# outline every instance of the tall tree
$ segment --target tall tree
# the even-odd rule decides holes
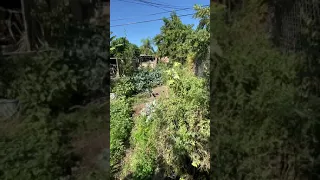
[[[187,43],[188,36],[193,33],[193,28],[192,30],[193,25],[186,25],[182,23],[182,22],[175,12],[171,13],[171,14],[170,18],[163,18],[164,24],[161,28],[161,32],[154,39],[154,41],[158,48],[158,55],[162,57],[167,56],[173,60],[174,61],[176,61],[184,63],[186,60],[188,52],[190,48],[189,43]]]

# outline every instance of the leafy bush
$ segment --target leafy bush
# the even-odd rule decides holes
[[[117,96],[124,96],[129,97],[137,93],[149,91],[154,87],[162,84],[162,71],[159,69],[151,70],[145,69],[141,69],[135,73],[132,77],[122,77],[114,83],[112,90],[113,93],[116,93]]]
[[[136,91],[135,88],[134,84],[131,79],[132,78],[126,77],[122,77],[117,81],[112,90],[113,93],[116,93],[117,96],[123,96],[128,97],[132,96],[135,92]]]
[[[31,109],[40,106],[46,106],[57,111],[67,109],[76,104],[80,104],[84,103],[85,99],[89,99],[98,94],[105,94],[106,86],[104,79],[108,72],[107,68],[106,57],[102,49],[106,46],[102,43],[105,37],[94,30],[85,30],[93,36],[79,38],[67,41],[65,47],[60,47],[60,49],[47,52],[40,53],[36,55],[22,58],[12,58],[5,61],[11,60],[11,63],[5,63],[3,68],[7,68],[11,70],[7,71],[3,79],[7,78],[11,80],[4,81],[7,89],[5,97],[10,98],[18,98],[24,105],[24,109]],[[82,34],[85,32],[78,32]]]
[[[33,109],[39,106],[50,107],[52,108],[61,106],[61,104],[59,103],[66,104],[71,100],[71,94],[74,93],[77,88],[77,81],[79,80],[76,75],[74,70],[70,70],[68,65],[63,63],[59,58],[58,54],[54,53],[55,54],[42,54],[39,56],[33,58],[29,58],[25,60],[18,60],[18,64],[22,67],[19,76],[11,83],[10,87],[7,91],[7,97],[18,98],[23,104],[25,109]]]
[[[127,99],[123,97],[118,97],[118,98],[112,101],[111,100],[110,109],[110,115],[111,119],[110,124],[110,163],[112,171],[112,173],[115,173],[118,169],[117,165],[121,162],[122,157],[124,156],[125,150],[125,144],[128,139],[129,138],[132,126],[132,113],[131,102]]]
[[[161,33],[155,36],[154,41],[158,48],[157,53],[160,57],[168,56],[170,59],[169,65],[174,61],[184,64],[187,62],[188,56],[193,55],[197,55],[194,57],[198,59],[192,58],[192,61],[199,61],[196,63],[204,62],[208,63],[208,60],[204,58],[207,54],[210,43],[209,39],[210,35],[210,26],[209,22],[210,8],[208,7],[200,7],[199,5],[195,5],[194,8],[196,12],[193,17],[199,19],[199,23],[197,28],[193,31],[193,25],[189,25],[183,24],[181,20],[176,13],[172,13],[169,18],[164,18],[164,24],[161,28]]]
[[[135,90],[138,92],[144,92],[158,85],[161,85],[162,83],[162,75],[160,69],[156,69],[150,70],[142,68],[133,75],[132,80],[135,85]]]

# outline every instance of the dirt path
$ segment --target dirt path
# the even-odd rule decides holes
[[[160,87],[153,88],[152,91],[156,97],[150,96],[152,97],[146,98],[146,102],[151,102],[155,99],[158,99],[162,97],[168,97],[168,87],[166,86],[158,86]],[[140,115],[141,110],[144,108],[146,103],[145,102],[143,103],[138,104],[133,107],[134,112],[133,117],[135,117],[139,115]]]
[[[155,96],[156,97],[150,96],[152,97],[141,97],[142,100],[143,101],[133,106],[134,113],[133,116],[134,118],[140,115],[141,111],[145,106],[146,102],[151,102],[156,99],[156,100],[162,97],[168,97],[168,87],[166,86],[158,86],[160,87],[153,88],[152,91]],[[122,162],[123,163],[122,165],[126,164],[126,163],[130,162],[131,154],[135,153],[134,152],[134,149],[130,148],[126,150],[126,154]],[[130,172],[126,172],[128,173],[127,176],[130,177]]]

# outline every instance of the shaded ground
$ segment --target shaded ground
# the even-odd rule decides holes
[[[75,175],[77,179],[88,179],[88,175],[93,172],[104,175],[108,174],[107,172],[108,164],[106,164],[107,159],[101,159],[101,155],[103,154],[103,151],[110,148],[109,146],[110,134],[108,130],[109,124],[111,122],[106,119],[107,115],[106,114],[103,116],[96,115],[98,116],[93,120],[92,117],[85,122],[86,123],[84,127],[80,127],[77,132],[73,135],[73,139],[72,144],[74,148],[74,152],[81,157],[81,162],[80,160],[79,169],[75,170]],[[108,107],[107,105],[103,108]],[[106,113],[105,111],[101,113]]]
[[[18,130],[19,132],[20,123],[21,125],[20,119],[12,118],[14,119],[0,120],[0,135],[10,135],[8,136],[15,134]]]
[[[99,168],[98,159],[99,155],[103,152],[104,149],[109,149],[109,145],[108,141],[109,137],[109,133],[107,131],[107,127],[105,128],[101,128],[99,131],[97,128],[97,131],[84,134],[83,135],[82,137],[76,137],[73,143],[74,148],[75,152],[76,153],[81,156],[81,161],[79,167],[75,173],[78,175],[76,175],[77,179],[81,179],[90,174],[91,172],[99,170],[103,171],[101,166]],[[105,167],[106,171],[108,167]]]

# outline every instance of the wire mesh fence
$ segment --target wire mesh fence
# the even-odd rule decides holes
[[[271,31],[273,40],[275,44],[279,45],[280,48],[285,51],[294,51],[298,52],[304,50],[304,46],[303,42],[306,37],[302,36],[306,28],[310,28],[311,31],[315,31],[319,28],[320,10],[320,0],[294,0],[280,5],[278,4],[269,4],[269,16],[271,16],[271,20],[269,24]],[[306,27],[311,23],[313,23],[311,27]]]

